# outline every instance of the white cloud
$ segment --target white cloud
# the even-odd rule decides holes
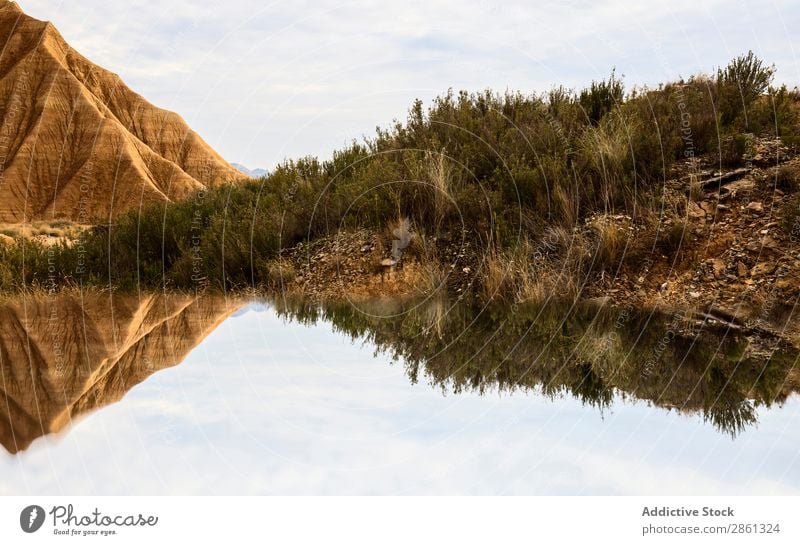
[[[449,88],[542,90],[559,83],[575,86],[607,74],[614,65],[630,84],[655,83],[666,78],[712,69],[750,48],[777,64],[781,81],[797,82],[799,72],[791,33],[800,23],[800,9],[791,0],[779,0],[759,7],[746,2],[680,0],[675,2],[561,1],[532,4],[522,1],[468,0],[464,2],[417,1],[404,3],[315,1],[261,3],[250,0],[207,1],[179,0],[170,2],[85,0],[80,3],[48,0],[21,0],[22,7],[36,17],[51,19],[73,45],[91,59],[116,72],[154,103],[178,111],[228,159],[252,166],[270,166],[287,156],[330,153],[331,149],[404,115],[413,98],[429,99]]]

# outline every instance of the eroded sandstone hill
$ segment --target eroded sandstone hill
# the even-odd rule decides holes
[[[0,0],[0,222],[19,222],[32,220],[65,218],[82,223],[105,221],[119,213],[148,202],[183,199],[201,188],[243,178],[240,174],[195,133],[179,115],[157,108],[127,87],[118,76],[95,65],[69,46],[52,24],[27,16],[14,1]]]
[[[130,389],[154,373],[180,363],[193,348],[240,306],[235,300],[219,298],[176,295],[113,296],[107,293],[91,294],[61,294],[55,297],[33,296],[0,302],[0,444],[11,453],[25,450],[36,438],[63,430],[82,415],[120,400]]]

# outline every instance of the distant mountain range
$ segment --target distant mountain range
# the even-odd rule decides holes
[[[38,219],[68,219],[84,223],[106,221],[120,213],[145,203],[183,199],[200,189],[245,178],[216,152],[177,114],[157,108],[126,86],[118,76],[94,64],[70,47],[52,24],[35,19],[25,14],[15,2],[0,0],[0,222],[20,222]]]
[[[236,169],[252,178],[259,178],[264,177],[268,175],[268,170],[259,168],[252,170],[243,165],[236,163],[231,163]]]

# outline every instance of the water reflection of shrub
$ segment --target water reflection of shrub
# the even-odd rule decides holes
[[[784,346],[769,356],[748,349],[750,341],[734,331],[684,328],[688,319],[628,310],[621,328],[618,311],[586,306],[573,307],[524,305],[494,305],[481,309],[442,300],[430,302],[381,302],[358,307],[348,304],[313,305],[303,301],[281,300],[278,311],[303,323],[330,322],[337,331],[372,343],[404,365],[412,383],[423,379],[449,392],[534,391],[552,397],[571,395],[599,409],[610,405],[618,395],[689,413],[697,413],[722,431],[735,435],[756,422],[758,407],[783,402],[792,390],[790,376],[798,350]],[[647,361],[654,358],[654,364],[647,374],[643,371]]]

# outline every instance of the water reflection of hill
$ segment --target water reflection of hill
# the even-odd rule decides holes
[[[24,450],[38,437],[65,429],[73,419],[119,400],[133,387],[157,371],[176,365],[209,333],[238,308],[235,303],[218,298],[199,298],[183,295],[112,296],[108,294],[64,295],[54,297],[32,296],[0,302],[0,443],[11,453]]]
[[[618,396],[688,413],[699,414],[721,430],[734,435],[756,421],[758,407],[781,403],[800,387],[797,346],[767,334],[757,335],[706,323],[701,329],[693,320],[659,314],[591,308],[488,307],[481,309],[434,299],[426,302],[375,302],[357,307],[345,302],[321,306],[303,301],[281,301],[274,304],[279,314],[302,323],[330,322],[335,330],[354,339],[366,340],[402,362],[412,383],[423,380],[447,392],[478,391],[525,392],[547,396],[571,395],[596,408],[609,407]],[[86,295],[31,296],[0,301],[0,442],[12,454],[27,449],[36,438],[64,430],[75,418],[120,400],[130,389],[158,371],[176,365],[215,328],[245,305],[221,298],[177,295],[112,296],[98,293]]]
[[[800,387],[797,346],[766,334],[756,336],[711,323],[700,324],[686,317],[641,312],[591,308],[490,307],[480,310],[462,304],[452,305],[440,300],[423,303],[374,303],[357,308],[347,303],[321,306],[295,301],[281,301],[278,306],[284,315],[308,324],[322,320],[332,322],[335,329],[356,339],[366,339],[403,362],[412,382],[424,379],[448,392],[501,390],[505,391],[532,390],[548,396],[570,394],[595,407],[607,407],[616,395],[690,413],[698,413],[721,430],[734,435],[757,420],[757,407],[779,404]]]

